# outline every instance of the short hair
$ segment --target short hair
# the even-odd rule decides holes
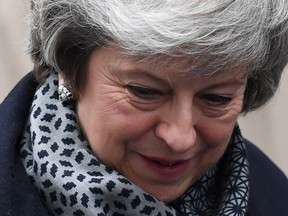
[[[86,67],[91,53],[97,47],[115,44],[123,49],[126,55],[139,58],[147,58],[157,55],[163,55],[171,57],[185,57],[195,63],[191,65],[191,73],[195,72],[209,75],[221,73],[234,66],[244,66],[248,74],[248,81],[245,93],[242,113],[257,109],[266,103],[275,93],[279,85],[281,75],[288,60],[288,0],[188,0],[184,1],[164,0],[32,0],[32,8],[30,16],[31,33],[29,51],[34,63],[36,76],[40,79],[49,71],[56,71],[63,74],[75,91],[79,89],[79,85],[85,76]]]

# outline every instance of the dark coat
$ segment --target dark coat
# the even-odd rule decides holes
[[[21,80],[2,103],[0,106],[0,216],[9,216],[44,216],[48,214],[42,204],[34,187],[30,181],[22,164],[19,158],[17,146],[25,124],[37,85],[31,73]],[[286,176],[254,145],[245,139],[249,164],[250,180],[250,193],[248,211],[248,215],[253,216],[288,216],[288,181]]]

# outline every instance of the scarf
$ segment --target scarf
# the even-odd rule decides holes
[[[116,171],[102,164],[93,154],[78,125],[74,102],[67,102],[59,100],[58,90],[58,77],[57,73],[52,73],[38,89],[35,94],[30,113],[20,144],[20,156],[27,173],[37,190],[43,203],[51,215],[94,215],[101,216],[108,215],[119,216],[152,215],[158,216],[191,215],[196,216],[215,215],[244,216],[247,209],[249,185],[248,178],[248,167],[244,143],[238,126],[235,127],[230,143],[220,161],[210,169],[179,198],[170,204],[166,204],[153,197]]]

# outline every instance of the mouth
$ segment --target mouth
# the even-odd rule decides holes
[[[153,162],[157,163],[162,166],[166,166],[171,167],[179,165],[185,162],[186,161],[172,161],[160,159],[151,158],[149,157],[145,157],[148,159],[152,161]]]
[[[170,177],[171,178],[175,177],[180,176],[188,169],[190,160],[172,160],[160,158],[151,157],[147,156],[141,155],[141,157],[146,167],[158,176]]]

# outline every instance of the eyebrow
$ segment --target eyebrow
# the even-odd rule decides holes
[[[149,79],[149,80],[161,85],[168,85],[173,87],[169,79],[169,77],[165,77],[168,79],[165,79],[158,77],[151,72],[151,71],[135,67],[137,68],[130,68],[124,69],[118,68],[117,71],[120,72],[121,76],[125,76],[127,78],[139,78],[140,75],[141,80],[143,78]],[[244,75],[240,77],[239,78],[231,80],[219,81],[219,83],[215,83],[210,85],[205,88],[207,90],[223,87],[236,86],[243,86],[246,82],[247,77],[248,76]],[[207,79],[208,81],[211,77]]]
[[[207,90],[219,88],[235,86],[242,86],[246,83],[246,79],[241,77],[241,78],[234,80],[233,81],[229,80],[222,82],[217,83],[210,85],[206,88],[204,89]]]
[[[140,68],[135,68],[131,69],[118,69],[118,73],[119,71],[122,77],[123,76],[130,78],[139,78],[140,75],[142,77],[140,78],[145,78],[150,80],[154,82],[160,84],[158,83],[165,85],[170,85],[169,79],[166,80],[159,77],[158,77],[150,72],[151,71],[144,70]]]

